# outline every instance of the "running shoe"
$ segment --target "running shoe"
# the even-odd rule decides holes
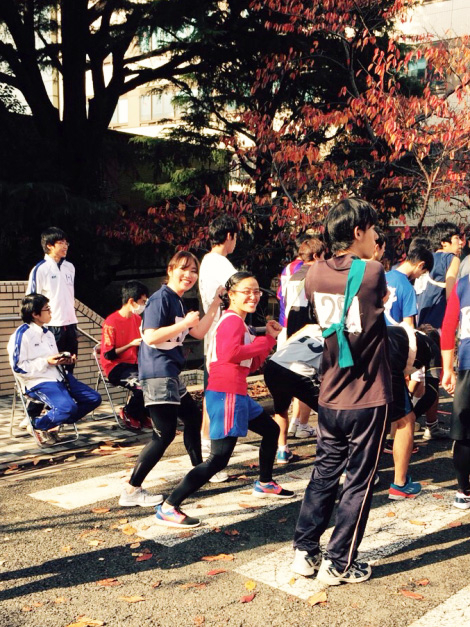
[[[342,583],[360,583],[369,579],[372,573],[371,567],[368,563],[362,562],[354,561],[350,567],[346,572],[341,573],[337,570],[329,559],[323,559],[317,575],[317,580],[329,585],[339,585]]]
[[[322,555],[320,551],[313,556],[310,556],[306,550],[295,549],[295,554],[291,569],[294,573],[308,577],[313,575],[317,571],[318,571],[322,562]]]
[[[389,500],[402,500],[408,498],[416,498],[421,491],[421,484],[416,482],[411,482],[411,477],[407,474],[405,486],[400,486],[391,482],[389,492]]]
[[[163,502],[163,496],[160,494],[156,495],[152,495],[142,488],[138,486],[132,493],[128,493],[126,488],[123,489],[119,501],[119,505],[125,507],[133,507],[135,506],[148,507],[157,505]]]
[[[279,464],[287,464],[293,460],[294,456],[294,454],[288,449],[284,450],[278,450],[277,453],[276,458],[276,462]]]
[[[296,430],[295,435],[296,438],[300,438],[315,437],[316,435],[316,429],[307,424],[303,425],[298,425]]]
[[[170,510],[163,512],[161,504],[156,507],[155,520],[156,524],[169,527],[182,528],[196,527],[200,526],[201,522],[199,519],[189,517],[176,507],[172,507]]]
[[[32,436],[36,435],[39,441],[40,445],[45,447],[54,445],[58,442],[57,435],[57,431],[46,431],[34,429],[30,423],[26,427],[27,432]]]
[[[449,430],[445,429],[439,425],[437,421],[432,425],[426,425],[424,430],[423,439],[428,440],[441,439],[445,439],[449,438]]]
[[[453,506],[460,509],[464,510],[465,509],[470,509],[470,495],[467,495],[461,492],[457,491],[454,499]]]
[[[214,483],[222,483],[228,480],[229,479],[229,475],[224,471],[219,471],[219,472],[212,476],[209,480],[209,482]]]
[[[271,497],[276,498],[291,498],[294,496],[294,492],[289,490],[284,489],[278,484],[274,481],[270,482],[263,486],[258,479],[254,484],[252,495],[261,498],[267,498]]]
[[[141,431],[141,425],[140,421],[133,417],[129,415],[125,408],[121,408],[119,413],[120,415],[120,425],[124,428],[136,432]]]
[[[298,426],[298,423],[296,418],[292,418],[290,421],[288,429],[288,436],[294,437]]]

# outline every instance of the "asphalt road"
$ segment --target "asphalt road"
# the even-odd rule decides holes
[[[114,493],[130,469],[141,446],[108,449],[39,463],[24,470],[14,468],[0,480],[1,521],[0,538],[0,627],[109,625],[115,627],[221,625],[238,626],[425,627],[470,625],[469,550],[470,515],[451,507],[455,487],[449,442],[425,442],[416,437],[421,450],[413,457],[412,476],[424,484],[424,495],[412,502],[390,502],[386,496],[392,473],[392,456],[384,455],[380,465],[381,481],[374,494],[372,514],[362,548],[375,563],[372,578],[364,584],[322,588],[316,582],[293,575],[288,569],[292,556],[291,541],[302,494],[315,454],[315,439],[291,441],[300,459],[292,464],[276,467],[276,479],[297,490],[298,498],[265,506],[265,501],[254,503],[249,494],[256,474],[256,438],[250,439],[229,470],[233,480],[224,484],[209,484],[185,505],[184,510],[205,520],[202,530],[189,532],[157,530],[152,526],[152,508],[120,508]],[[152,479],[150,491],[168,493],[189,464],[179,435]],[[317,593],[324,603],[310,605]],[[223,554],[224,559],[203,560]]]

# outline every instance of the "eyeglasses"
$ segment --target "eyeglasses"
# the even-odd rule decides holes
[[[41,312],[46,311],[46,312],[50,312],[51,310],[50,306],[47,306],[41,310]]]
[[[254,289],[250,290],[243,290],[239,291],[235,290],[228,290],[231,292],[235,293],[239,293],[246,297],[248,297],[252,295],[256,296],[260,296],[261,294],[261,290],[259,289]]]

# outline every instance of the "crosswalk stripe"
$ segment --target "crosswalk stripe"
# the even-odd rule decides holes
[[[469,627],[470,623],[470,605],[469,601],[470,595],[470,584],[439,605],[425,614],[419,619],[410,624],[409,627],[435,627],[439,624],[439,627],[454,627],[457,625],[460,627]]]
[[[64,509],[70,510],[89,505],[119,496],[123,488],[123,482],[129,477],[130,471],[124,470],[65,485],[59,486],[29,494],[32,498],[43,501]],[[146,478],[145,483],[146,488],[165,485],[170,482],[175,482],[181,479],[191,468],[189,457],[185,455],[169,459],[162,459]],[[259,452],[257,447],[247,444],[238,444],[235,450],[230,463],[240,463],[257,459]]]
[[[455,492],[449,489],[426,486],[418,498],[399,501],[391,501],[386,504],[371,510],[365,534],[360,548],[359,559],[373,563],[402,549],[417,540],[437,531],[452,522],[468,514],[468,512],[450,507]],[[290,569],[294,553],[290,544],[266,556],[249,562],[235,569],[235,572],[305,600],[326,586],[316,580],[295,575]],[[322,537],[322,545],[325,546],[332,532],[331,527]]]
[[[204,496],[204,491],[210,490],[211,484],[207,484],[189,501],[182,505],[183,511],[187,514],[201,519],[203,524],[201,527],[185,530],[181,528],[166,528],[155,523],[155,514],[132,521],[131,526],[135,528],[138,536],[171,547],[195,537],[211,532],[217,528],[236,524],[259,515],[261,511],[273,510],[302,499],[305,487],[311,474],[311,468],[307,468],[283,475],[282,480],[282,487],[295,491],[295,497],[290,499],[277,499],[269,498],[261,499],[252,495],[252,481],[245,487],[234,489],[228,484],[223,490],[212,496]]]

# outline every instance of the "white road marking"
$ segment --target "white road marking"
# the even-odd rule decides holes
[[[311,474],[311,467],[300,470],[296,470],[282,476],[282,487],[295,491],[295,497],[288,499],[257,498],[251,495],[253,481],[248,482],[246,486],[235,489],[226,483],[227,489],[213,496],[204,497],[204,491],[213,488],[215,484],[207,484],[189,500],[182,505],[182,510],[191,517],[196,517],[202,519],[202,526],[190,529],[178,528],[166,528],[155,523],[155,514],[141,519],[134,520],[129,524],[136,529],[139,537],[155,541],[166,546],[174,546],[191,538],[213,531],[217,528],[237,524],[245,520],[256,517],[268,510],[273,510],[302,499],[306,485]]]
[[[74,483],[36,492],[29,495],[34,498],[64,509],[70,510],[89,505],[116,497],[120,495],[125,481],[129,478],[131,469],[121,471],[92,478]],[[148,476],[144,484],[144,488],[160,487],[179,480],[192,468],[189,458],[186,454],[179,457],[161,460]],[[235,450],[230,463],[241,463],[252,460],[256,461],[259,453],[259,448],[248,444],[238,444]],[[230,465],[228,470],[230,474]]]
[[[419,619],[413,622],[409,627],[435,627],[439,624],[439,627],[466,627],[470,627],[470,585],[464,588],[457,593],[447,599],[447,600],[425,614]]]
[[[426,486],[419,498],[400,501],[392,501],[371,510],[365,534],[360,548],[359,559],[373,563],[382,558],[392,554],[419,539],[437,531],[452,522],[468,514],[468,511],[457,510],[451,506],[455,492],[449,489]],[[235,568],[235,572],[305,600],[326,586],[312,578],[306,578],[294,574],[290,569],[294,554],[290,544],[268,555]],[[326,545],[333,529],[329,529],[322,538],[322,546]]]

